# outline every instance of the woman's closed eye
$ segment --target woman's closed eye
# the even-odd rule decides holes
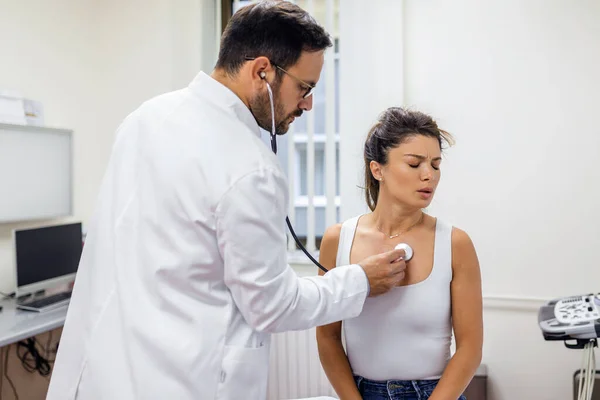
[[[419,167],[421,163],[413,164],[415,163],[409,163],[409,165],[411,168],[415,168],[415,169]],[[439,163],[432,163],[431,165],[433,169],[438,170],[439,170]]]

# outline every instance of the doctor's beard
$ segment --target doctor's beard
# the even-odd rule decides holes
[[[271,132],[272,127],[270,102],[268,93],[266,90],[258,94],[249,101],[249,106],[250,110],[260,127],[268,132]],[[287,115],[286,116],[282,105],[277,100],[277,94],[279,91],[279,82],[272,84],[273,95],[274,99],[275,121],[275,133],[278,135],[285,135],[289,129],[290,124],[293,117],[298,117],[302,115],[302,110],[299,109]]]

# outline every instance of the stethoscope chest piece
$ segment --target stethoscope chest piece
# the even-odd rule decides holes
[[[405,251],[405,255],[404,259],[405,261],[409,261],[412,258],[413,254],[413,250],[411,247],[411,246],[406,243],[401,243],[397,245],[396,244],[395,249],[401,249]]]

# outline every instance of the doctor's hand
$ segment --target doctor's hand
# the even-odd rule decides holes
[[[358,263],[364,270],[368,279],[370,287],[370,292],[369,297],[374,297],[385,293],[400,283],[404,279],[405,275],[406,264],[403,258],[405,254],[404,250],[400,249],[396,249],[391,251],[379,254],[369,257]]]

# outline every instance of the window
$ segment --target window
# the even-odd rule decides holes
[[[339,125],[339,39],[338,35],[339,7],[340,0],[298,0],[294,2],[307,11],[330,33],[335,46],[327,50],[325,62],[320,80],[313,95],[313,110],[295,121],[286,135],[278,137],[278,157],[290,183],[290,193],[293,203],[290,207],[289,216],[297,235],[310,252],[316,250],[319,246],[321,238],[327,226],[340,221],[339,146],[340,136]],[[222,2],[222,12],[230,16],[242,7],[255,0],[236,0]],[[264,143],[269,144],[269,134],[265,132],[263,136]],[[290,236],[290,250],[296,246]],[[328,171],[328,165],[333,166],[334,171]],[[334,76],[328,79],[328,73]]]

